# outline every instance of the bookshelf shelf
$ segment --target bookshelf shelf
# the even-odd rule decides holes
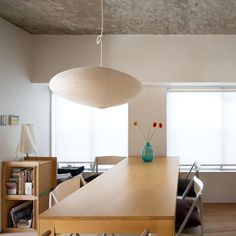
[[[7,161],[2,162],[2,228],[3,232],[31,232],[37,230],[38,226],[38,222],[37,218],[39,214],[40,214],[48,208],[49,196],[49,192],[56,187],[57,182],[56,177],[57,166],[57,162],[56,158],[50,157],[29,157],[22,161],[15,161],[11,162]],[[10,195],[6,193],[8,193],[7,186],[9,186],[9,179],[13,179],[13,171],[14,167],[16,169],[20,169],[20,173],[24,172],[26,177],[27,174],[28,176],[26,169],[29,168],[32,170],[32,186],[32,190],[33,195],[18,195],[20,194]],[[18,225],[17,220],[23,218],[15,218],[14,214],[17,210],[22,209],[20,205],[32,205],[28,212],[32,212],[29,217],[32,219],[32,228],[25,228],[9,227],[9,225]],[[23,180],[18,179],[17,188],[21,188],[21,192],[25,193],[24,192],[24,184],[26,185],[25,177],[22,177]],[[14,224],[10,223],[14,218]]]
[[[38,197],[33,195],[7,195],[6,194],[5,199],[9,201],[14,200],[16,200],[25,201],[23,200],[27,201],[31,201],[29,200],[33,201],[38,199]]]
[[[4,232],[14,233],[19,232],[36,232],[36,230],[32,228],[8,228],[8,227],[4,229]]]

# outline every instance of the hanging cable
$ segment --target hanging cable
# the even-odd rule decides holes
[[[104,19],[103,4],[103,0],[101,0],[101,32],[99,36],[98,34],[96,41],[97,45],[100,45],[100,67],[104,66],[103,65],[103,41],[102,43],[103,37],[103,27]]]

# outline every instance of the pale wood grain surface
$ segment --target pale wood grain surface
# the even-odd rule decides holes
[[[153,162],[148,163],[144,163],[140,157],[129,157],[119,163],[109,171],[103,174],[82,188],[72,194],[52,208],[40,215],[40,219],[73,219],[77,218],[92,219],[158,219],[166,220],[164,219],[174,220],[175,213],[178,173],[179,171],[179,162],[178,158],[174,158],[156,157]]]
[[[204,220],[204,235],[215,236],[236,236],[236,204],[204,204],[203,212]]]
[[[204,222],[204,236],[235,236],[236,234],[236,204],[204,204],[203,208]],[[2,234],[0,235],[9,236],[37,236],[36,232],[34,233],[26,233]],[[123,235],[121,236],[131,236],[127,234]],[[89,236],[96,236],[94,235],[86,235]],[[83,233],[82,236],[84,236]]]

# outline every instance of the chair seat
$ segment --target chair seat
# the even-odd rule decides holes
[[[176,214],[176,229],[177,231],[180,227],[185,218],[188,213],[190,208],[193,203],[193,200],[187,199],[177,199]],[[201,221],[199,213],[196,207],[195,207],[190,216],[185,226],[185,228],[197,227],[197,226],[201,225]]]
[[[178,182],[178,187],[177,196],[182,196],[187,187],[191,180],[189,179],[179,179]],[[194,186],[193,184],[190,188],[188,194],[187,192],[187,197],[196,197],[196,194],[194,190]]]
[[[71,173],[72,177],[76,176],[80,174],[84,171],[84,166],[79,166],[81,167],[62,167],[57,169],[57,173],[60,174]]]
[[[63,182],[67,180],[72,178],[72,177],[71,173],[65,173],[63,174],[57,174],[57,182],[58,184]]]
[[[93,174],[85,178],[85,181],[88,183],[96,178],[103,173],[95,173],[97,174]]]

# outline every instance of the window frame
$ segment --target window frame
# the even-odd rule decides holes
[[[219,92],[234,92],[236,95],[236,87],[233,83],[233,85],[217,86],[198,86],[192,85],[194,86],[182,86],[184,85],[176,86],[168,86],[166,92],[166,112],[167,110],[167,97],[169,92]],[[235,163],[229,164],[222,163],[220,164],[211,164],[207,163],[201,165],[201,172],[221,172],[232,173],[236,172],[236,161]],[[191,166],[191,164],[180,164],[180,172],[184,172],[188,171]],[[166,140],[167,150],[168,148],[168,138],[167,136]]]

